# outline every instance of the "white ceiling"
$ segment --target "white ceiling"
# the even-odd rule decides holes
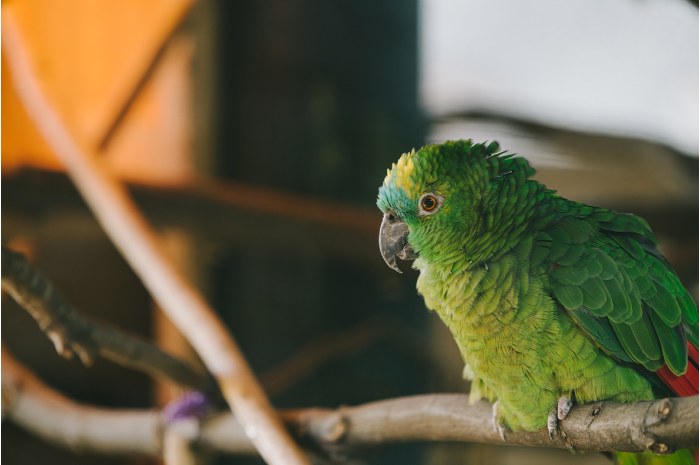
[[[420,5],[421,99],[424,110],[433,118],[476,111],[482,111],[529,120],[552,126],[612,135],[637,137],[666,144],[688,155],[698,156],[698,9],[682,0],[421,0]]]

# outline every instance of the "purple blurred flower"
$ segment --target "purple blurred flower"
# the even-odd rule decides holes
[[[189,418],[195,418],[200,419],[203,417],[208,405],[208,400],[204,394],[198,391],[192,391],[186,393],[179,398],[169,403],[163,408],[162,413],[165,422],[170,423],[180,419]]]

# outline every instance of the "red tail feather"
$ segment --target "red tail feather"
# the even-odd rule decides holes
[[[698,394],[698,349],[694,347],[691,343],[688,343],[688,364],[686,373],[681,376],[676,376],[665,366],[660,369],[656,373],[671,390],[678,395],[684,397]]]
[[[691,344],[693,343],[688,342],[688,357],[690,362],[694,363],[697,368],[698,365],[698,349]]]

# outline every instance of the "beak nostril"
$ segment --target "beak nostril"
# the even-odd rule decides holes
[[[394,213],[390,212],[387,217],[388,221],[392,223],[396,221],[396,217]]]

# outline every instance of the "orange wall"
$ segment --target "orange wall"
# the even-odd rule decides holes
[[[191,156],[190,65],[193,49],[191,39],[181,33],[172,39],[106,146],[102,143],[165,41],[191,7],[191,0],[61,0],[3,1],[2,10],[11,9],[21,31],[23,41],[30,54],[34,71],[39,77],[43,88],[80,144],[99,154],[116,173],[127,178],[153,182],[177,182],[191,177]],[[57,169],[61,167],[34,128],[15,93],[7,63],[3,57],[2,68],[2,167],[4,173],[26,165]]]

